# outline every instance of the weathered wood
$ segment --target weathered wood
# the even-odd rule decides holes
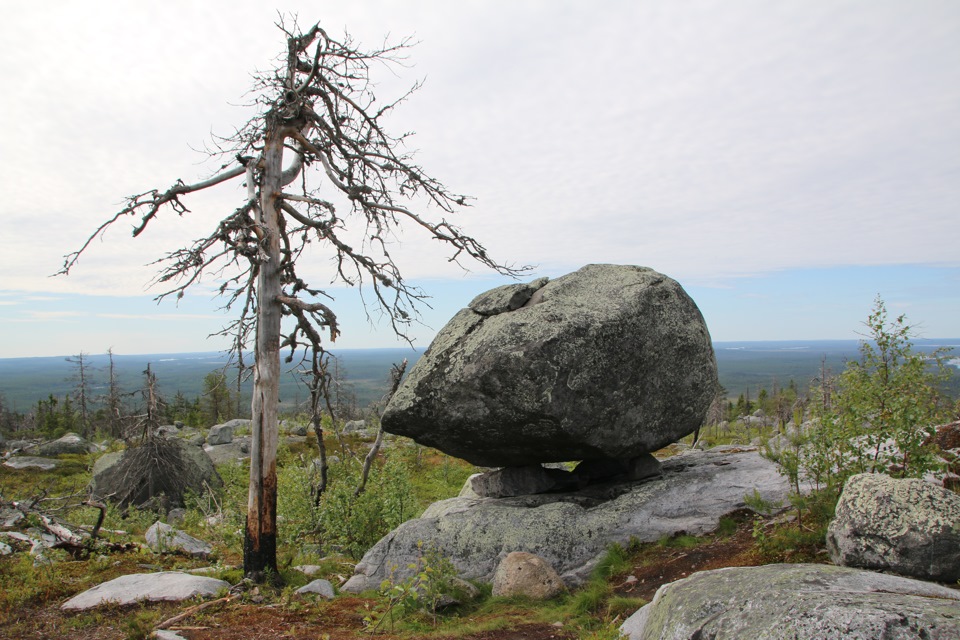
[[[280,364],[281,308],[278,298],[282,294],[279,214],[276,195],[282,187],[283,130],[275,116],[268,115],[268,128],[263,155],[264,168],[262,175],[259,222],[263,237],[260,243],[261,259],[257,284],[257,326],[255,352],[251,452],[247,521],[244,545],[244,571],[247,576],[260,580],[267,573],[278,575],[276,557],[276,517],[277,483],[276,458],[279,434],[278,417]]]

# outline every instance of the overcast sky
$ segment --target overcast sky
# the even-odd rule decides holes
[[[173,1],[159,2],[50,1],[4,4],[0,36],[0,155],[0,212],[6,241],[0,251],[0,357],[116,352],[133,353],[216,350],[225,343],[206,338],[227,322],[204,287],[178,304],[151,302],[149,261],[204,234],[243,197],[236,184],[188,201],[191,214],[165,217],[134,241],[125,222],[92,247],[69,277],[50,278],[63,261],[129,194],[210,176],[203,145],[246,121],[252,72],[270,69],[285,45],[275,24],[279,12],[372,45],[409,35],[418,41],[407,66],[382,75],[379,93],[389,99],[420,78],[426,83],[390,120],[396,132],[414,130],[419,163],[454,190],[477,198],[456,220],[502,261],[537,265],[533,276],[559,276],[593,261],[645,265],[678,279],[699,304],[715,340],[855,338],[878,293],[894,313],[905,312],[926,337],[960,337],[960,3],[956,1],[606,0],[602,2],[524,1]],[[476,293],[502,282],[477,267],[465,275],[411,231],[394,250],[407,275],[434,297],[416,334],[420,346]],[[340,348],[399,346],[386,323],[368,322],[355,292],[333,290],[344,324]],[[310,267],[324,286],[329,280],[329,264],[318,258]]]

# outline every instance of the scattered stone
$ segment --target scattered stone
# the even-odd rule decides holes
[[[482,466],[521,466],[546,462],[611,458],[630,459],[672,443],[699,428],[717,387],[717,368],[709,333],[698,308],[676,281],[645,267],[590,264],[580,270],[542,285],[508,285],[482,294],[458,313],[441,331],[401,385],[383,415],[383,429]]]
[[[316,565],[298,565],[293,567],[293,569],[299,571],[309,577],[315,575],[323,570],[323,567]]]
[[[662,461],[662,475],[645,481],[594,485],[580,490],[504,498],[453,498],[432,504],[419,519],[407,521],[382,539],[364,555],[353,576],[341,590],[355,593],[378,588],[383,579],[391,579],[390,567],[398,567],[392,579],[403,580],[411,575],[405,568],[417,561],[422,546],[428,545],[453,563],[461,578],[490,582],[499,560],[512,550],[538,554],[556,569],[568,586],[582,584],[612,542],[627,546],[632,538],[648,543],[681,531],[697,536],[715,530],[721,517],[745,506],[744,497],[757,489],[764,501],[786,503],[791,487],[776,465],[755,451],[689,451]]]
[[[297,436],[306,436],[308,433],[308,429],[306,425],[302,423],[296,423],[289,427],[288,432],[289,434]]]
[[[211,557],[213,550],[211,545],[174,528],[167,524],[158,521],[145,532],[145,539],[151,549],[158,553],[165,553],[180,552],[191,556],[205,559]]]
[[[7,543],[0,542],[0,556],[9,555],[13,553],[13,548],[6,544]]]
[[[960,637],[960,592],[933,584],[896,576],[827,565],[803,564],[776,564],[756,567],[737,567],[700,572],[661,587],[652,600],[624,622],[619,631],[631,639],[691,640],[695,638],[747,638],[759,640],[845,638],[864,640],[879,638],[946,640]]]
[[[206,444],[206,437],[201,434],[197,434],[187,439],[188,443],[195,446],[202,447]]]
[[[21,511],[4,507],[0,507],[0,529],[8,529],[13,528],[24,519],[25,515]]]
[[[343,434],[353,434],[362,437],[367,437],[370,435],[366,425],[366,420],[351,420],[346,423],[343,428]]]
[[[169,510],[167,514],[167,523],[171,525],[183,524],[187,511],[183,508],[178,507]]]
[[[228,582],[208,577],[196,576],[181,572],[159,572],[157,573],[135,574],[123,576],[97,586],[73,597],[60,606],[64,610],[84,610],[107,604],[125,605],[145,601],[181,601],[199,596],[203,597],[214,596],[219,592],[230,587]]]
[[[17,451],[25,451],[34,449],[39,446],[40,442],[28,440],[10,440],[6,445],[8,451],[16,452]]]
[[[156,630],[151,634],[151,638],[158,640],[187,640],[185,637],[180,635],[174,631],[166,630]]]
[[[544,600],[552,598],[565,590],[564,584],[554,568],[542,558],[534,554],[525,552],[511,552],[500,562],[494,574],[492,585],[492,595],[499,597],[524,596],[536,600]]]
[[[161,437],[175,437],[179,435],[178,429],[173,425],[163,425],[158,427],[154,430],[154,434]]]
[[[334,589],[331,583],[324,579],[317,579],[300,588],[294,592],[298,595],[315,594],[327,600],[332,599],[335,597]]]
[[[238,462],[249,456],[249,450],[250,436],[242,436],[233,439],[229,444],[219,445],[207,445],[203,449],[211,459],[214,465],[219,465],[232,462]]]
[[[212,446],[229,444],[233,438],[233,427],[228,424],[222,424],[211,427],[207,439],[207,443]]]
[[[58,464],[57,460],[47,458],[28,456],[14,456],[3,462],[4,466],[14,469],[38,469],[46,471],[54,469]]]
[[[41,456],[55,456],[65,454],[80,454],[92,452],[91,443],[77,434],[72,432],[66,434],[59,439],[39,445],[38,452]]]
[[[960,495],[920,479],[895,479],[882,474],[861,474],[851,477],[847,482],[836,508],[836,516],[829,526],[827,536],[827,548],[834,563],[847,566],[886,571],[928,580],[953,583],[960,579]]]

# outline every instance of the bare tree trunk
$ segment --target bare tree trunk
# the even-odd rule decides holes
[[[278,416],[280,363],[279,352],[281,333],[281,308],[277,298],[282,292],[280,274],[280,232],[276,196],[281,190],[283,139],[274,115],[268,113],[268,128],[263,155],[264,168],[260,202],[261,257],[257,283],[257,325],[255,351],[250,474],[247,519],[244,546],[244,574],[260,582],[270,573],[277,578],[276,529]]]

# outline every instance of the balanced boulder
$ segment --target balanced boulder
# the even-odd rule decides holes
[[[717,388],[717,368],[709,334],[699,309],[676,281],[645,266],[591,265],[552,281],[541,279],[528,284],[506,285],[479,295],[442,329],[395,394],[382,418],[383,429],[483,466],[520,466],[546,462],[595,459],[631,459],[676,441],[700,426]]]
[[[895,479],[882,474],[859,474],[848,479],[836,508],[836,516],[828,528],[827,547],[832,560],[837,564],[875,570],[883,570],[924,579],[953,583],[960,579],[960,495],[920,479]]]

